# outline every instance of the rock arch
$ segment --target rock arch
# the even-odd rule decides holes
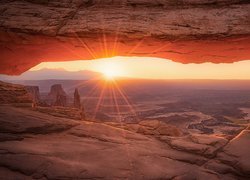
[[[118,56],[147,56],[160,57],[183,63],[201,63],[205,62],[224,63],[231,63],[237,61],[245,60],[250,58],[250,5],[249,1],[243,0],[232,0],[234,1],[220,0],[215,1],[209,0],[178,0],[174,1],[170,0],[159,0],[155,1],[147,0],[98,0],[75,0],[71,1],[63,0],[2,0],[0,6],[0,73],[9,74],[19,74],[25,71],[43,61],[67,61],[79,59],[94,59],[103,57]]]

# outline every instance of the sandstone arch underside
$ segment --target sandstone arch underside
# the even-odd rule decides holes
[[[184,63],[201,63],[205,62],[224,63],[230,63],[238,61],[250,59],[250,2],[246,0],[146,0],[2,0],[0,3],[0,73],[9,74],[19,74],[25,71],[43,61],[67,61],[79,59],[94,59],[103,57],[118,56],[149,56],[165,58]]]

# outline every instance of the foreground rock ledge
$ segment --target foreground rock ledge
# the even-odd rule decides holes
[[[201,63],[205,62],[224,63],[229,63],[237,61],[250,59],[250,3],[246,0],[235,0],[231,1],[225,0],[178,0],[174,1],[170,0],[159,0],[155,1],[147,0],[105,0],[101,1],[93,0],[75,0],[71,1],[63,0],[2,0],[0,4],[0,73],[11,74],[19,74],[25,71],[43,61],[67,61],[79,59],[94,59],[103,57],[118,56],[138,56],[159,57],[169,59],[183,63]]]

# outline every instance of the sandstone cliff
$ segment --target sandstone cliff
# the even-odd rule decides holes
[[[33,100],[33,102],[38,103],[39,103],[40,99],[40,94],[39,87],[37,86],[25,86],[26,91],[29,93]]]
[[[50,104],[52,105],[59,106],[66,106],[66,104],[67,96],[64,90],[63,89],[61,84],[54,84],[53,86],[52,84],[50,91],[48,95],[48,99],[50,100]]]
[[[52,85],[49,93],[48,96],[54,99],[56,99],[56,98],[58,94],[61,95],[66,96],[66,94],[64,90],[63,89],[61,84],[56,84]]]
[[[20,85],[18,85],[7,83],[0,81],[0,104],[29,104],[31,107],[32,102],[33,102],[31,97],[29,93],[26,90],[24,86]]]

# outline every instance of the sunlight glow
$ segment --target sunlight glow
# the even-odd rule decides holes
[[[120,75],[119,72],[120,69],[121,71],[121,67],[118,65],[112,62],[107,62],[107,63],[103,65],[103,70],[100,72],[103,73],[106,79],[111,79],[115,78],[115,77]]]
[[[149,57],[121,57],[117,56],[112,58],[106,58],[94,60],[80,60],[65,62],[44,62],[33,68],[29,71],[37,71],[46,68],[51,69],[55,69],[62,68],[68,71],[74,72],[86,70],[98,72],[103,74],[105,78],[110,79],[110,78],[119,77],[143,78],[150,79],[250,79],[250,73],[249,68],[250,64],[250,60],[248,60],[232,63],[227,64],[223,63],[219,64],[208,63],[196,64],[183,64],[169,60],[159,58]]]
[[[108,80],[112,80],[115,76],[116,75],[112,72],[105,72],[104,74],[106,79]]]

